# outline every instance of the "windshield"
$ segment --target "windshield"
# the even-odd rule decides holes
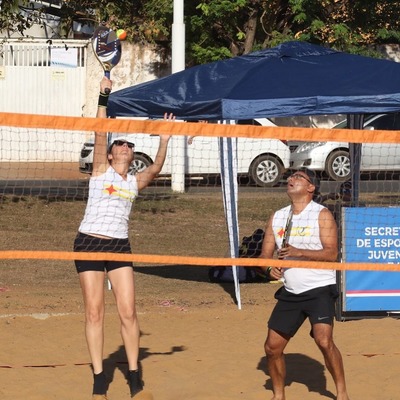
[[[380,114],[365,114],[364,121],[364,127],[369,124],[369,122],[379,115]],[[346,119],[333,126],[332,130],[333,129],[347,129],[348,127],[347,123],[347,119]]]

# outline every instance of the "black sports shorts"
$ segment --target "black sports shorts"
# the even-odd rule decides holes
[[[129,239],[105,239],[92,236],[78,232],[74,242],[74,252],[95,252],[93,253],[104,252],[126,254],[131,254],[131,249]],[[86,271],[111,271],[115,269],[128,266],[133,267],[133,263],[126,261],[89,260],[75,260],[76,269],[78,273]]]
[[[332,325],[335,315],[335,302],[338,296],[337,285],[329,285],[314,289],[298,294],[293,294],[282,287],[275,293],[275,297],[278,301],[273,310],[268,323],[269,328],[282,333],[286,334],[290,336],[294,336],[305,320],[308,317],[312,326],[317,323],[323,323]]]

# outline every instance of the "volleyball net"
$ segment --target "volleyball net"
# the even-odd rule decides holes
[[[54,260],[101,259],[131,261],[136,263],[211,266],[267,266],[362,270],[397,271],[400,260],[400,197],[398,185],[400,164],[400,132],[395,130],[366,130],[328,129],[228,124],[119,119],[105,119],[0,113],[0,193],[2,212],[0,224],[3,237],[0,246],[0,260],[49,259]],[[218,138],[231,138],[236,143],[234,173],[238,175],[239,188],[232,201],[237,202],[239,237],[248,236],[257,228],[264,228],[273,212],[289,204],[286,192],[286,179],[293,171],[287,168],[293,165],[294,154],[306,142],[310,148],[318,143],[331,143],[332,149],[322,176],[321,195],[338,220],[341,243],[342,262],[335,263],[237,257],[227,256],[230,244],[223,202],[224,195],[220,180],[221,165]],[[85,210],[93,152],[93,131],[110,132],[114,135],[129,136],[135,144],[135,164],[132,170],[140,170],[152,162],[158,143],[158,135],[167,134],[172,135],[165,166],[159,178],[141,194],[134,205],[129,230],[133,254],[71,252],[73,240]],[[348,143],[364,144],[361,162],[360,206],[355,208],[346,198],[346,178],[335,175],[335,165],[346,164]],[[172,185],[177,170],[184,174],[184,191],[174,191]]]

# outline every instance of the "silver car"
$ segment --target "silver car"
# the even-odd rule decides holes
[[[290,169],[298,169],[305,167],[315,171],[324,172],[331,179],[337,181],[347,181],[350,177],[350,166],[349,143],[341,142],[295,142],[289,144],[291,151]],[[384,171],[400,171],[400,143],[362,143],[361,171],[379,172]],[[366,116],[364,123],[364,129],[373,130],[400,130],[400,113],[395,113],[391,114],[379,114]],[[347,129],[347,119],[333,127],[333,129]]]

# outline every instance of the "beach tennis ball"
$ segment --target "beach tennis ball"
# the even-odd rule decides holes
[[[123,29],[118,29],[116,33],[117,36],[119,40],[125,40],[127,36],[127,34],[125,30]]]

